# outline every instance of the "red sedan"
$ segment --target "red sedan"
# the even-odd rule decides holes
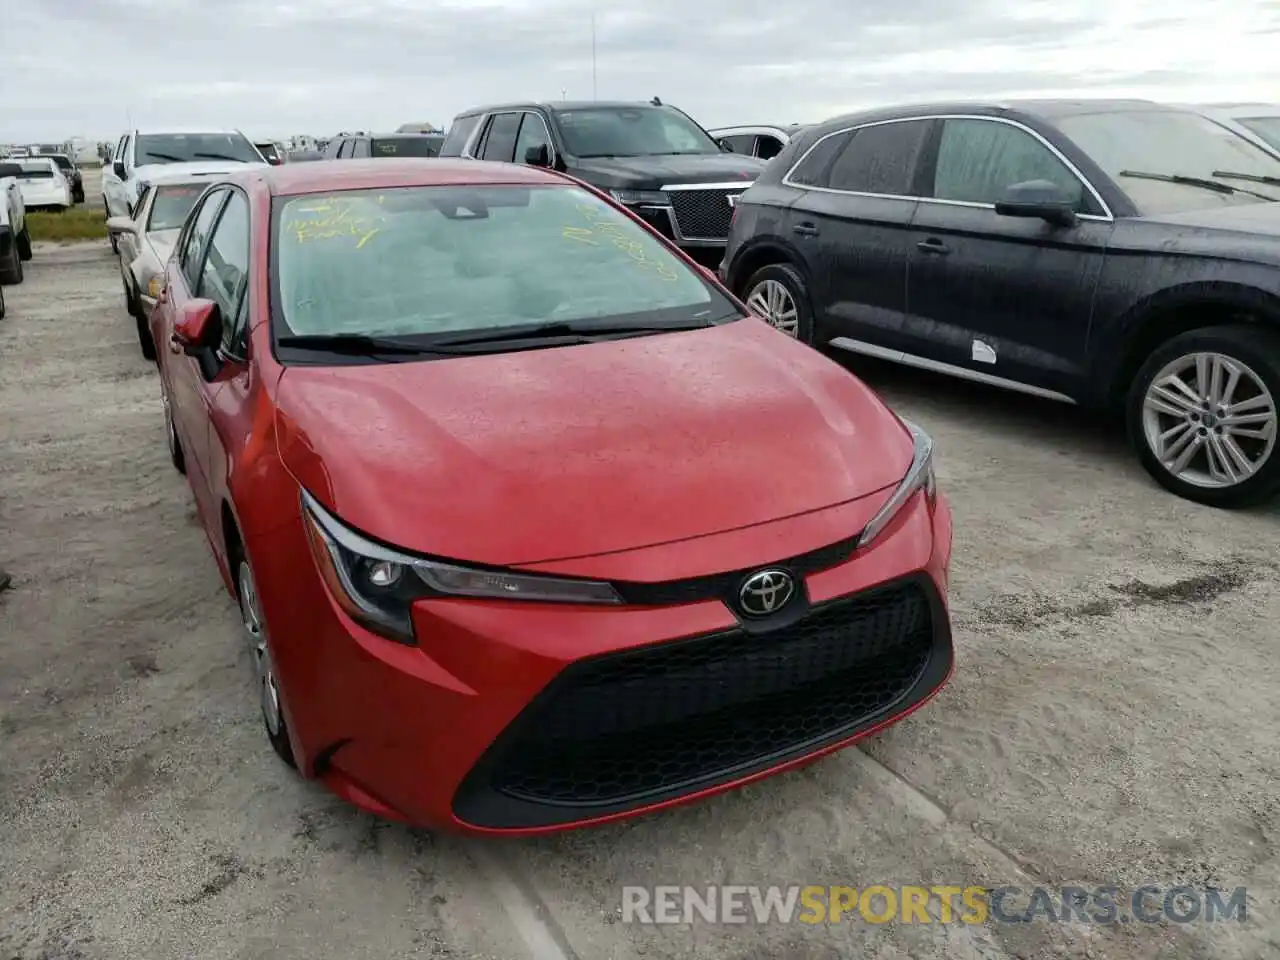
[[[711,276],[603,194],[551,171],[482,162],[387,160],[247,170],[209,188],[184,225],[153,320],[172,461],[187,477],[226,586],[238,602],[256,669],[267,736],[281,758],[361,807],[387,817],[464,832],[534,832],[598,823],[713,794],[804,763],[882,728],[929,701],[951,674],[953,655],[946,599],[952,514],[935,487],[930,440],[840,366],[753,317]]]

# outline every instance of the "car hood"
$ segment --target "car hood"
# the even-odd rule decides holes
[[[281,458],[298,482],[347,523],[378,540],[435,556],[495,565],[531,564],[628,550],[761,524],[861,498],[900,482],[911,462],[912,438],[868,387],[829,359],[752,318],[712,328],[578,346],[418,362],[329,367],[291,366],[277,387],[277,437]]]
[[[1149,222],[1162,223],[1178,226],[1280,237],[1280,202],[1266,202],[1260,201],[1255,203],[1229,204],[1218,207],[1175,214],[1154,215],[1143,218]],[[1258,186],[1261,191],[1267,188]]]
[[[150,164],[139,166],[134,169],[132,179],[136,182],[145,182],[154,177],[161,176],[171,176],[179,174],[189,174],[201,176],[212,176],[232,173],[249,168],[265,167],[269,164],[259,162],[243,163],[219,161]]]
[[[570,172],[603,189],[657,189],[666,184],[687,183],[740,183],[746,188],[757,178],[767,164],[755,158],[716,153],[710,154],[577,159]]]

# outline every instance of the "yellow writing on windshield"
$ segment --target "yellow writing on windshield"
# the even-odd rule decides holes
[[[361,249],[382,230],[380,224],[385,223],[385,216],[379,211],[370,209],[371,205],[368,200],[333,197],[320,200],[304,207],[298,207],[293,212],[300,215],[289,220],[282,226],[285,232],[293,235],[299,244],[338,238],[357,238],[354,249]],[[379,196],[375,202],[382,205],[383,197]]]
[[[590,226],[586,227],[566,224],[562,226],[562,238],[586,245],[597,246],[608,243],[623,251],[636,266],[653,273],[667,282],[676,282],[679,278],[678,272],[671,266],[647,255],[646,244],[635,238],[643,235],[629,225],[608,219],[612,212],[608,208],[578,203],[576,209]]]

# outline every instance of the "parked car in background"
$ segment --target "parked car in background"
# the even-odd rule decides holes
[[[135,319],[141,352],[146,359],[155,359],[155,347],[150,328],[150,317],[164,283],[164,270],[189,212],[217,174],[196,174],[187,172],[179,165],[173,169],[152,174],[132,214],[108,219],[106,228],[116,244],[127,311]]]
[[[1068,402],[1122,410],[1142,464],[1161,485],[1185,498],[1226,508],[1261,501],[1280,489],[1277,406],[1280,395],[1280,203],[1280,159],[1195,112],[1139,101],[1040,101],[1016,104],[963,103],[888,109],[838,118],[802,131],[740,201],[721,273],[756,313],[800,339]]]
[[[278,165],[286,162],[286,152],[281,145],[273,141],[256,141],[254,146],[268,164],[273,165]]]
[[[455,117],[439,155],[521,163],[563,171],[605,191],[705,265],[715,266],[722,257],[734,201],[765,167],[764,161],[727,152],[686,113],[663,103],[595,102],[522,103],[471,109]]]
[[[23,262],[32,258],[32,250],[19,178],[22,172],[20,161],[7,161],[0,161],[0,286],[21,283],[23,279]],[[0,317],[4,317],[4,302],[2,289],[0,292]]]
[[[289,152],[287,162],[308,162],[321,160],[325,159],[323,154],[316,150],[297,149]]]
[[[1200,105],[1193,108],[1238,134],[1244,136],[1280,156],[1280,104],[1237,103]]]
[[[531,833],[616,820],[712,794],[803,764],[878,730],[927,703],[951,675],[953,654],[946,599],[952,535],[950,507],[935,485],[931,441],[840,366],[753,318],[713,278],[605,195],[549,170],[494,164],[384,160],[283,166],[214,185],[188,217],[151,323],[159,354],[165,424],[174,465],[186,474],[225,585],[239,603],[269,742],[284,761],[374,814],[461,831]]]
[[[407,157],[429,158],[438,156],[445,137],[439,133],[408,133],[399,132],[384,134],[362,134],[337,137],[327,145],[324,155],[324,159],[349,159]]]
[[[250,141],[238,130],[154,131],[136,129],[124,133],[118,140],[110,164],[103,169],[104,204],[108,217],[126,215],[133,209],[141,192],[141,187],[152,172],[171,164],[187,164],[189,170],[195,170],[197,165],[210,172],[225,170],[228,163],[265,165],[266,161]]]
[[[764,160],[770,160],[779,153],[796,133],[803,129],[803,125],[793,124],[789,125],[766,125],[727,127],[707,131],[722,147],[736,154],[757,157]]]
[[[25,206],[29,210],[64,210],[74,205],[71,184],[54,160],[45,156],[20,159],[17,163],[21,169],[18,179]]]
[[[66,153],[48,154],[49,159],[53,160],[70,185],[73,204],[84,203],[85,198],[83,186],[82,174],[75,160]]]

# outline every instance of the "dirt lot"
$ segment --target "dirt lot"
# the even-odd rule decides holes
[[[953,597],[959,662],[954,680],[934,704],[860,748],[728,797],[630,824],[529,842],[473,843],[375,822],[283,770],[263,739],[233,605],[221,588],[186,486],[167,463],[156,374],[140,356],[106,244],[38,250],[22,286],[5,288],[11,313],[0,325],[0,563],[14,574],[0,603],[0,959],[17,958],[464,958],[869,958],[1258,958],[1279,956],[1280,738],[1280,507],[1241,515],[1208,511],[1160,493],[1130,460],[1121,441],[1064,408],[878,367],[861,369],[900,409],[933,432],[957,523]],[[649,927],[619,922],[622,884],[943,884],[1248,886],[1248,922],[1210,925],[892,924]]]

